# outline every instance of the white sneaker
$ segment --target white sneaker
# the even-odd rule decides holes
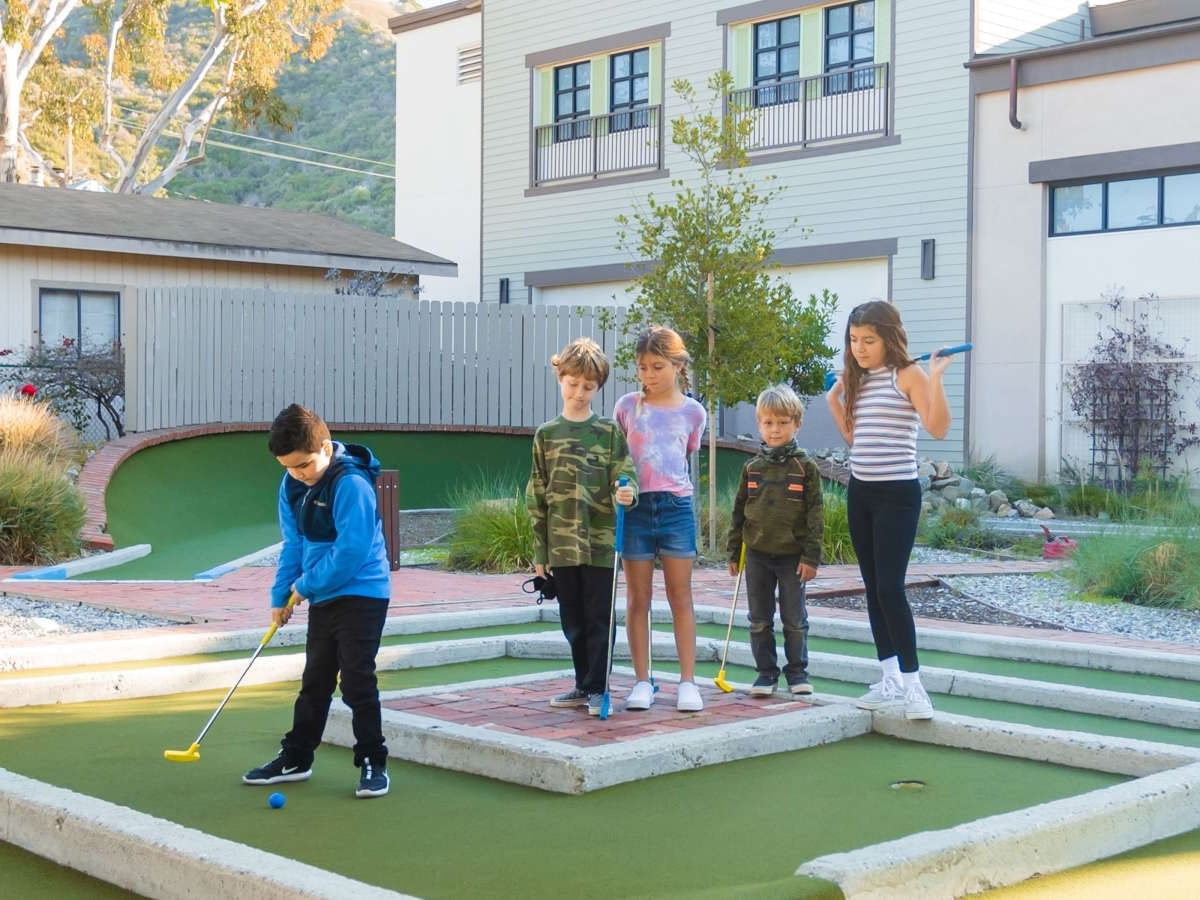
[[[913,720],[927,720],[933,718],[933,707],[930,699],[926,691],[918,681],[907,688],[904,695],[904,710],[906,719]]]
[[[631,691],[623,707],[627,710],[648,710],[654,702],[654,694],[652,686],[649,681],[637,681]]]
[[[886,677],[880,681],[871,685],[867,693],[858,698],[855,702],[858,708],[868,710],[875,710],[903,704],[905,699],[902,683]]]
[[[704,706],[702,696],[694,682],[685,682],[681,681],[678,686],[678,692],[676,708],[680,711],[693,712],[702,711]]]

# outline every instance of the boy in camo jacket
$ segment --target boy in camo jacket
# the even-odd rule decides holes
[[[590,408],[593,398],[607,380],[610,365],[599,345],[587,338],[578,338],[552,358],[563,402],[561,415],[539,427],[534,435],[531,473],[525,497],[533,522],[535,572],[540,577],[552,572],[556,586],[562,630],[570,646],[575,675],[575,688],[549,701],[556,709],[586,706],[590,715],[599,715],[607,673],[609,645],[613,638],[610,608],[614,574],[615,502],[629,507],[636,500],[636,472],[622,431],[613,420],[595,415]],[[627,477],[628,485],[617,487],[619,477]]]

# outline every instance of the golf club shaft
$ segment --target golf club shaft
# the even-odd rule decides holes
[[[613,650],[615,623],[615,611],[619,573],[621,564],[621,554],[623,543],[625,509],[622,504],[617,503],[615,513],[614,556],[613,578],[610,602],[610,610],[609,627],[606,633],[607,646],[604,699],[606,706],[610,701],[610,682],[613,657]],[[621,476],[618,480],[618,487],[623,487],[629,485],[627,476]],[[602,710],[607,714],[608,709]]]
[[[739,568],[729,615],[726,638],[720,666],[721,672],[725,669],[731,638],[732,628],[745,566],[746,547],[743,542],[739,560]]]
[[[929,351],[914,358],[914,362],[926,361],[930,359],[934,352],[941,356],[949,356],[967,352],[973,349],[973,343],[969,342],[944,348],[938,351]],[[836,371],[826,372],[824,387],[827,392],[832,387],[841,373]]]

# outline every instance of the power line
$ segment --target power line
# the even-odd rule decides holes
[[[300,144],[272,139],[237,131],[223,129],[213,126],[209,130],[224,134],[292,148],[369,164],[394,169],[395,164],[321,149]],[[113,104],[120,110],[144,115],[144,111],[134,108]]]
[[[395,181],[395,175],[356,169],[349,167],[291,156],[208,139],[205,144],[216,147],[307,165]],[[118,119],[122,124],[145,130],[145,126],[140,123],[125,119]],[[164,136],[180,139],[181,135],[171,132],[163,131]]]

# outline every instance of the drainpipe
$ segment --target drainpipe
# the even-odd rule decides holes
[[[1018,75],[1018,60],[1014,57],[1010,58],[1009,101],[1009,123],[1014,129],[1021,130],[1025,127],[1017,117]]]

